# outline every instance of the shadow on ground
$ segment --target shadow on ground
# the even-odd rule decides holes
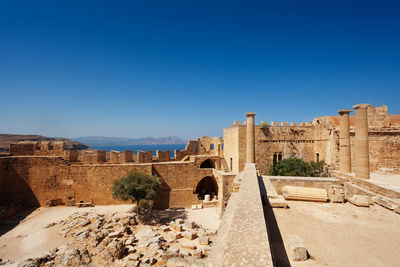
[[[158,222],[162,224],[168,224],[171,222],[176,220],[177,219],[181,219],[185,220],[187,217],[187,215],[185,209],[167,209],[165,210],[157,210],[156,214],[154,214]]]
[[[13,229],[22,221],[27,217],[35,210],[38,208],[36,207],[32,208],[31,208],[23,210],[12,216],[2,221],[0,221],[0,237]]]
[[[258,179],[259,181],[260,191],[263,204],[263,208],[264,216],[266,224],[270,246],[273,265],[277,267],[282,267],[291,266],[288,257],[284,244],[281,233],[279,229],[273,209],[270,205],[268,198],[263,192],[267,192],[264,183],[262,179]]]

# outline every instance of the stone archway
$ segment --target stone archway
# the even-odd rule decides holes
[[[214,161],[211,160],[211,159],[207,159],[201,163],[200,168],[215,168],[215,165]]]
[[[212,200],[213,196],[218,196],[218,186],[217,182],[215,178],[211,176],[207,176],[205,177],[199,181],[196,187],[195,192],[198,196],[199,199],[204,200],[205,195],[209,194],[211,197]]]

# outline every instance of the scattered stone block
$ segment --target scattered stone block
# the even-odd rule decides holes
[[[196,234],[190,231],[186,231],[185,233],[184,231],[184,237],[189,240],[192,240],[196,238]]]
[[[369,198],[368,196],[358,195],[353,195],[351,198],[347,199],[350,203],[359,207],[369,207]]]
[[[108,237],[113,238],[119,237],[121,235],[121,231],[114,231],[116,232],[112,232],[108,234]]]
[[[166,232],[170,230],[170,228],[168,226],[164,225],[162,225],[162,227],[161,225],[159,229],[164,232]]]
[[[289,252],[293,261],[303,261],[307,260],[308,256],[308,252],[299,236],[295,235],[288,235],[288,244]]]
[[[176,224],[172,224],[171,227],[174,231],[178,232],[182,232],[183,230],[183,226],[181,224],[177,225]]]
[[[386,198],[377,196],[376,196],[371,197],[371,198],[373,202],[378,204],[386,208],[392,210],[394,210],[399,206],[390,200]]]
[[[343,186],[335,185],[330,185],[328,191],[328,195],[331,202],[336,203],[344,203],[345,199],[344,188]]]
[[[184,223],[184,220],[182,219],[176,219],[175,221],[176,225],[179,225]]]
[[[176,240],[182,238],[182,234],[180,233],[171,233],[170,236],[172,240]]]
[[[130,255],[126,258],[130,261],[138,261],[139,259],[139,255],[137,254],[132,254]]]
[[[131,253],[135,253],[136,251],[136,249],[131,245],[127,246],[126,247],[128,254]]]
[[[202,251],[203,255],[204,255],[208,256],[211,250],[211,247],[209,246],[207,246],[203,248]]]
[[[195,227],[195,222],[191,221],[188,221],[186,224],[186,229],[194,229]]]
[[[202,258],[203,254],[202,255],[202,250],[198,249],[196,249],[192,254],[192,256],[199,258]]]
[[[180,254],[183,256],[190,256],[190,252],[187,250],[186,249],[182,249],[181,251],[180,249]]]
[[[192,205],[192,210],[196,210],[197,209],[197,205]]]
[[[199,245],[209,245],[209,237],[207,236],[202,236],[204,237],[200,237],[199,240]]]
[[[197,207],[197,209],[202,209],[203,208],[202,204],[198,204]]]
[[[184,241],[180,243],[181,247],[187,249],[194,250],[196,249],[196,245],[195,245],[191,242]]]

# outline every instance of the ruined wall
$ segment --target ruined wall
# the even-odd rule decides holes
[[[223,153],[222,146],[223,143],[221,137],[207,137],[205,136],[198,139],[197,142],[198,151],[197,151],[199,155],[220,155]]]
[[[373,172],[395,173],[400,173],[400,129],[390,128],[383,129],[369,128],[369,144],[370,166],[370,171]],[[351,149],[352,171],[355,172],[355,150],[354,146],[355,138],[354,129],[351,129],[350,136],[351,145]]]
[[[314,139],[314,161],[325,161],[329,166],[338,167],[339,161],[339,126],[335,127],[331,122],[331,120],[327,117],[321,117],[313,119],[312,125],[313,123]]]
[[[255,126],[256,146],[256,165],[261,174],[267,174],[270,166],[273,164],[273,159],[274,153],[281,153],[283,159],[288,158],[301,158],[306,161],[310,161],[314,160],[314,148],[313,127],[307,126],[267,126],[269,127]]]
[[[137,164],[133,163],[127,164],[112,164],[108,163],[88,164],[77,163],[73,164],[60,157],[28,156],[0,158],[0,201],[22,202],[26,206],[32,206],[45,205],[48,200],[58,199],[63,203],[92,202],[96,205],[126,203],[112,198],[112,189],[114,181],[131,172],[140,172],[161,177],[162,183],[159,202],[157,204],[157,208],[180,207],[189,207],[193,204],[198,204],[199,200],[195,193],[196,187],[200,180],[207,176],[213,177],[213,168],[200,169],[198,166],[205,157],[186,162],[170,162]],[[219,177],[215,177],[218,184],[223,183]]]
[[[187,156],[193,155],[197,155],[198,154],[197,149],[197,141],[189,141],[184,150],[176,150],[175,148],[174,152],[175,160],[179,161],[183,159]]]
[[[241,172],[244,168],[246,157],[246,126],[238,124],[241,122],[237,122],[228,128],[223,129],[224,154],[225,160],[229,168],[233,173],[237,173]]]

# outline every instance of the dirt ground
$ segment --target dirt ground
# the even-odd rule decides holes
[[[289,259],[290,255],[287,246],[287,234],[296,234],[302,239],[311,257],[306,262],[290,262],[292,266],[400,266],[400,215],[379,206],[372,206],[368,208],[356,207],[349,203],[342,204],[289,201],[290,209],[273,209],[274,213]]]
[[[7,232],[8,222],[0,224],[0,233],[4,233],[0,238],[0,259],[6,260],[10,260],[14,262],[20,262],[28,258],[40,256],[47,252],[67,243],[68,240],[63,237],[60,233],[63,226],[58,224],[49,228],[45,228],[48,224],[60,221],[67,218],[75,212],[94,212],[101,214],[110,215],[114,213],[126,213],[133,205],[112,205],[108,206],[100,206],[84,208],[70,207],[42,207],[35,210],[18,223],[19,224]],[[205,208],[197,210],[183,210],[178,212],[179,214],[183,213],[183,217],[193,221],[202,226],[208,230],[216,230],[219,225],[219,220],[215,208]],[[177,214],[177,211],[171,209],[170,213]],[[11,218],[9,222],[17,219]],[[162,212],[168,212],[168,210]]]

